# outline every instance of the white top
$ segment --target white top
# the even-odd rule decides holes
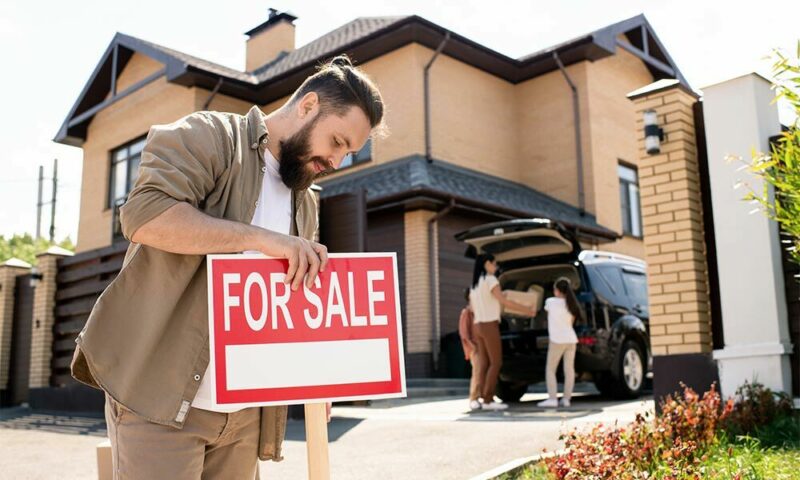
[[[577,336],[572,326],[575,317],[569,311],[565,299],[557,297],[551,297],[546,299],[544,307],[548,314],[548,329],[549,341],[553,343],[564,344],[574,344],[578,343]]]
[[[477,285],[470,291],[470,301],[474,314],[474,323],[482,323],[496,321],[500,321],[501,309],[501,305],[491,292],[493,288],[499,284],[498,278],[491,274],[487,274],[480,278]]]
[[[289,234],[291,230],[291,219],[292,207],[291,203],[292,191],[281,181],[278,162],[268,149],[264,149],[264,158],[266,166],[266,171],[262,181],[262,186],[257,206],[251,224],[263,228],[280,233]],[[210,364],[202,378],[201,383],[192,404],[196,408],[225,413],[230,413],[242,409],[237,407],[213,407],[211,400],[211,382],[207,381],[210,370]],[[261,253],[256,251],[247,251],[246,253]]]

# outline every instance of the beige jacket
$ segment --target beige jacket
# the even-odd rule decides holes
[[[121,271],[98,299],[78,339],[71,372],[77,380],[103,390],[123,406],[152,422],[181,428],[209,361],[206,266],[205,256],[172,254],[146,245],[132,243],[127,250]],[[268,136],[263,112],[255,105],[246,116],[214,112],[196,112],[169,125],[152,126],[142,153],[139,177],[120,213],[123,234],[128,240],[138,228],[179,202],[186,202],[212,216],[249,224],[254,214],[265,169],[262,155]],[[259,459],[279,461],[286,425],[287,407],[263,407]],[[294,194],[295,220],[292,233],[312,240],[318,227],[318,211],[315,195],[310,191],[301,191]]]

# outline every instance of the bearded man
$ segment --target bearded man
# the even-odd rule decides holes
[[[384,109],[381,95],[374,83],[345,57],[340,55],[306,79],[282,107],[266,116],[256,105],[245,115],[199,111],[168,125],[152,126],[142,153],[138,179],[119,215],[123,233],[131,243],[120,272],[99,298],[78,340],[71,371],[75,379],[105,391],[107,420],[115,479],[141,479],[258,478],[258,459],[281,461],[281,445],[285,432],[287,412],[286,406],[236,409],[215,407],[210,400],[206,254],[252,252],[288,259],[287,284],[295,291],[305,283],[310,287],[327,262],[327,248],[314,240],[318,224],[316,197],[309,189],[315,179],[338,168],[346,155],[360,151],[375,130],[381,128]],[[262,365],[266,369],[280,370],[281,365]]]

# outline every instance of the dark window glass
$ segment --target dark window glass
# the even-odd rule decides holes
[[[113,207],[118,200],[125,199],[132,188],[138,176],[138,169],[141,157],[141,152],[145,143],[145,139],[143,138],[113,150],[111,157],[111,172],[109,190],[108,207]]]
[[[623,270],[623,278],[626,290],[634,303],[642,307],[646,307],[648,304],[647,281],[646,275],[643,273]]]
[[[610,286],[607,280],[604,279],[598,270],[597,265],[589,266],[587,265],[586,267],[593,290],[598,294],[607,300],[612,301],[615,295]]]
[[[345,156],[339,168],[340,169],[366,162],[370,161],[372,154],[371,150],[372,144],[372,140],[368,139],[364,146],[357,153],[353,154],[352,153]]]
[[[124,203],[138,178],[141,155],[146,139],[142,138],[120,147],[111,152],[111,167],[109,181],[108,207],[113,209],[112,222],[112,241],[118,240],[122,238],[118,215],[119,207]]]
[[[618,171],[620,186],[620,192],[621,210],[623,233],[633,236],[642,237],[641,214],[638,180],[638,174],[636,169],[622,164],[618,164]]]
[[[596,292],[615,305],[622,306],[628,308],[633,303],[629,300],[623,284],[620,270],[618,266],[614,265],[592,265],[587,267],[592,285]]]

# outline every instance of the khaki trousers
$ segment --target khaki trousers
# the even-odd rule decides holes
[[[563,356],[563,368],[565,380],[564,385],[564,398],[570,400],[572,395],[575,379],[575,373],[574,366],[576,351],[576,344],[562,344],[550,342],[548,348],[546,366],[546,380],[548,395],[550,399],[557,399],[557,382],[556,373],[558,365]]]
[[[258,479],[258,447],[260,431],[260,408],[249,408],[229,414],[208,411],[194,408],[190,409],[182,429],[153,423],[138,416],[106,395],[105,414],[109,438],[112,446],[112,461],[115,480],[143,480],[166,479],[170,480],[227,479]]]

